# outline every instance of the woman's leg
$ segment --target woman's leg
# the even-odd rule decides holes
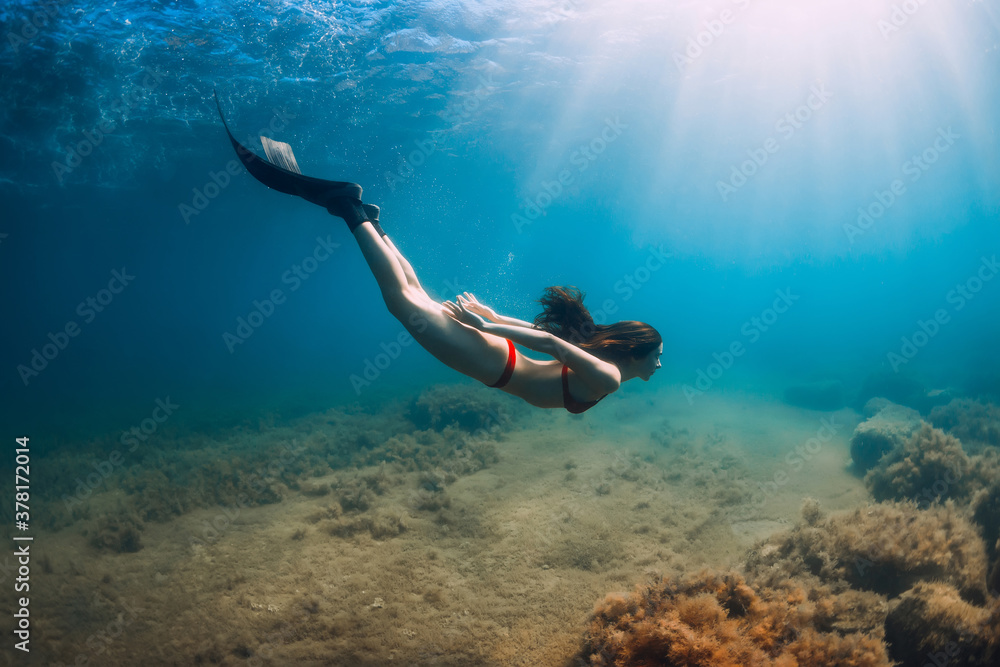
[[[454,320],[444,309],[442,305],[432,300],[420,287],[412,267],[386,238],[380,236],[369,222],[357,226],[353,233],[366,260],[379,286],[387,307],[421,346],[446,365],[470,377],[488,384],[493,383],[502,373],[507,361],[508,346],[503,339],[483,333]]]
[[[391,240],[386,236],[382,236],[382,240],[390,249],[400,264],[409,285],[414,288],[423,290],[411,265],[400,252]]]
[[[359,225],[354,229],[353,233],[366,260],[379,286],[387,306],[391,312],[401,305],[402,300],[415,295],[407,294],[410,286],[407,276],[398,258],[389,245],[383,240],[370,223],[366,222]]]

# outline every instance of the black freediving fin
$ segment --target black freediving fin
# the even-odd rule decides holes
[[[261,140],[268,159],[262,158],[238,142],[231,132],[222,112],[217,93],[213,90],[218,111],[228,136],[240,160],[251,175],[265,185],[280,192],[297,196],[326,209],[333,215],[344,218],[351,230],[370,218],[361,203],[362,187],[355,183],[324,180],[303,175],[298,166],[291,148],[288,144],[262,136]]]

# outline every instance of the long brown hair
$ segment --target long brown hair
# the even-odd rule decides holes
[[[642,358],[657,349],[662,342],[660,334],[650,325],[636,321],[623,321],[606,325],[597,324],[583,302],[585,294],[575,287],[550,286],[546,288],[540,302],[544,311],[534,318],[534,327],[548,332],[589,352],[600,358],[611,362]]]

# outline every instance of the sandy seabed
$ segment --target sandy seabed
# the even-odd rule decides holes
[[[862,480],[848,471],[849,437],[862,417],[853,411],[814,412],[743,394],[708,394],[689,404],[677,391],[649,397],[610,398],[586,415],[520,409],[486,440],[495,444],[496,461],[456,470],[447,463],[410,470],[399,459],[356,466],[303,468],[298,484],[279,484],[272,503],[242,503],[237,500],[177,509],[172,515],[141,522],[141,549],[125,538],[101,549],[100,517],[128,503],[128,493],[112,481],[81,503],[87,510],[35,537],[32,657],[37,664],[403,665],[570,665],[579,653],[588,618],[606,593],[630,591],[652,577],[740,565],[757,541],[798,521],[804,497],[816,498],[824,511],[847,510],[870,500]],[[261,426],[258,434],[236,433],[230,437],[258,450],[325,429],[337,430],[328,414],[316,414],[286,426]],[[478,395],[481,390],[464,384],[457,390]],[[200,455],[217,454],[209,444]]]

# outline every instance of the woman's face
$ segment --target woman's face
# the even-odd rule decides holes
[[[663,348],[662,342],[658,347],[649,354],[639,360],[639,371],[638,376],[642,378],[644,381],[648,381],[655,371],[661,367],[660,360],[662,354]]]

